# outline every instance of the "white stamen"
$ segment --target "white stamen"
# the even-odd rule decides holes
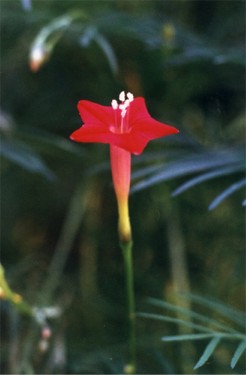
[[[125,108],[129,107],[130,103],[129,99],[126,99],[124,105],[125,103]]]
[[[127,108],[129,105],[129,100],[126,100],[125,102],[119,105],[119,109],[121,110],[121,117],[124,118],[126,114],[127,110]]]
[[[120,104],[114,98],[111,102],[112,109],[115,110],[119,109],[122,112],[120,113],[121,119],[120,124],[117,124],[117,112],[115,112],[115,125],[111,126],[110,129],[113,133],[122,133],[127,132],[128,128],[128,122],[129,116],[130,104],[134,99],[134,97],[132,93],[128,92],[126,95],[124,91],[123,91],[119,94],[119,98]]]
[[[124,118],[126,114],[126,112],[127,112],[125,108],[124,108],[121,113],[121,117]]]
[[[116,110],[118,108],[118,104],[116,100],[114,100],[116,99],[112,100],[111,105],[114,110]]]
[[[131,102],[134,100],[134,95],[132,93],[128,92],[127,95],[127,97],[130,103]]]
[[[125,93],[126,92],[122,91],[119,96],[119,100],[122,102],[126,101],[125,100]]]

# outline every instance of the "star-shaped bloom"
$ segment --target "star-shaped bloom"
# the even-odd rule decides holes
[[[127,100],[123,91],[120,95],[120,104],[115,100],[112,101],[111,106],[104,106],[90,101],[84,100],[79,101],[78,108],[80,115],[84,123],[82,127],[72,133],[70,137],[73,140],[79,142],[93,142],[106,143],[117,146],[136,155],[141,154],[150,140],[173,134],[179,132],[176,128],[162,123],[152,118],[148,112],[146,107],[144,98],[140,97],[134,98],[131,93],[127,93]]]
[[[122,243],[128,243],[131,239],[131,228],[129,216],[128,198],[129,196],[131,169],[131,154],[140,155],[150,140],[173,134],[179,132],[176,128],[159,122],[151,117],[146,107],[144,98],[140,97],[134,99],[133,94],[122,91],[119,96],[120,103],[113,99],[110,106],[103,106],[93,102],[85,100],[81,100],[78,104],[78,109],[81,117],[84,122],[83,126],[72,133],[70,137],[73,140],[79,142],[93,142],[106,143],[110,144],[110,153],[112,177],[117,200],[119,216],[119,234]]]

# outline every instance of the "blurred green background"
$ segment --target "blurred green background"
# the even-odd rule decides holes
[[[7,282],[14,292],[20,294],[28,305],[36,307],[36,320],[24,314],[10,295],[2,300],[2,373],[77,373],[121,373],[126,360],[127,334],[123,263],[117,236],[117,208],[111,181],[108,146],[100,144],[75,144],[69,140],[69,135],[82,124],[76,107],[79,100],[86,99],[108,106],[123,90],[132,92],[136,96],[144,96],[151,115],[160,121],[173,125],[180,130],[180,134],[150,143],[141,156],[133,157],[132,188],[130,207],[134,241],[134,262],[137,311],[162,314],[180,318],[180,313],[164,311],[150,303],[148,296],[203,314],[209,319],[216,319],[232,329],[239,329],[232,317],[244,310],[245,276],[244,249],[244,207],[245,69],[245,1],[145,1],[1,0],[1,86],[2,92],[1,115],[1,257]],[[236,374],[245,372],[243,357],[232,370],[230,362],[240,340],[222,340],[203,367],[192,370],[209,341],[162,342],[163,335],[191,334],[192,328],[170,322],[163,322],[138,316],[137,321],[138,343],[138,373],[180,373]],[[45,60],[34,72],[30,68],[30,52],[37,48]],[[186,296],[199,295],[203,301],[200,305],[196,299]],[[51,338],[46,337],[45,329],[51,329]],[[212,301],[219,301],[221,309]]]

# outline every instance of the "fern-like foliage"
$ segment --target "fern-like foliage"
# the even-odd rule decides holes
[[[242,312],[234,309],[218,301],[191,294],[188,295],[181,295],[181,297],[189,298],[194,304],[202,306],[206,308],[206,310],[211,310],[220,318],[216,318],[201,313],[195,312],[183,307],[175,305],[165,301],[149,298],[148,302],[152,305],[183,316],[183,318],[177,318],[170,315],[140,312],[136,315],[139,317],[173,323],[185,327],[189,327],[192,333],[164,336],[160,339],[165,342],[178,342],[202,340],[209,340],[203,352],[193,368],[197,369],[203,366],[213,354],[218,346],[225,340],[229,340],[235,342],[235,350],[230,362],[230,365],[233,370],[240,358],[244,353],[246,349],[246,342],[245,327],[246,315]],[[228,324],[223,322],[226,320]]]
[[[131,192],[133,193],[153,186],[169,180],[175,180],[179,178],[186,177],[187,179],[172,192],[172,196],[176,196],[197,185],[207,181],[232,175],[236,176],[235,181],[231,184],[217,196],[215,197],[209,205],[209,211],[214,209],[229,196],[246,185],[246,178],[244,177],[245,165],[245,154],[244,147],[240,146],[236,147],[222,147],[215,149],[207,149],[197,144],[191,142],[184,139],[184,144],[176,145],[175,151],[170,152],[169,150],[157,153],[159,154],[149,154],[144,162],[148,161],[148,166],[139,166],[133,174],[132,177],[133,184]]]

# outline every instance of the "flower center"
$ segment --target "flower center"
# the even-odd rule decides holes
[[[129,119],[130,104],[134,99],[134,98],[133,94],[129,92],[125,95],[125,91],[122,91],[119,96],[119,101],[122,103],[118,104],[117,100],[112,100],[111,105],[114,111],[114,124],[110,126],[110,131],[114,133],[121,134],[130,132]],[[119,110],[120,112],[120,117],[119,114]]]

